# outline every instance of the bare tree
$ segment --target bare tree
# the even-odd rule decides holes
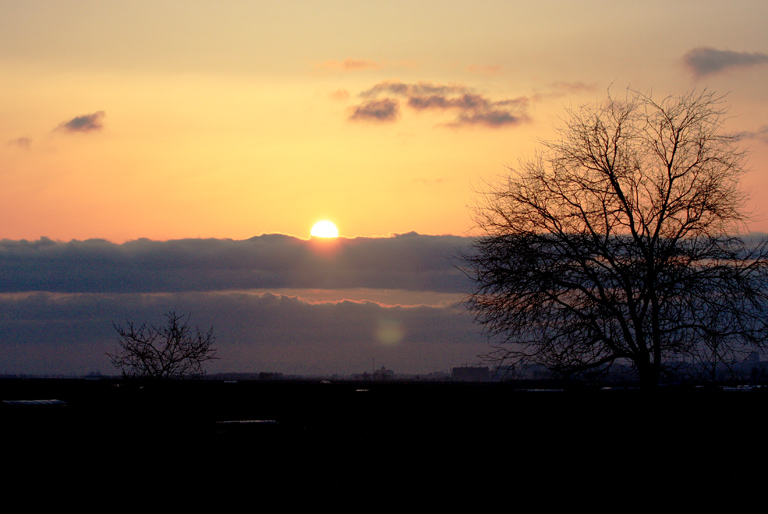
[[[123,377],[136,378],[155,378],[164,379],[197,377],[204,374],[203,363],[217,359],[216,350],[213,346],[215,339],[212,326],[206,333],[196,326],[192,327],[189,322],[190,315],[183,316],[171,311],[165,315],[167,323],[164,327],[144,324],[138,326],[129,321],[124,325],[112,324],[118,334],[118,347],[114,353],[107,353],[113,365],[122,371]]]
[[[648,96],[630,90],[622,101],[609,96],[606,104],[570,110],[556,140],[542,142],[543,151],[483,193],[475,219],[483,234],[464,256],[464,270],[476,281],[468,306],[491,339],[492,350],[488,357],[508,366],[537,362],[565,375],[605,369],[618,362],[632,365],[646,387],[658,384],[666,365],[685,358],[739,359],[748,352],[765,348],[768,331],[766,312],[766,241],[739,236],[747,218],[744,209],[745,195],[738,189],[746,158],[734,137],[720,133],[726,112],[722,99],[705,90],[667,98],[658,103]]]

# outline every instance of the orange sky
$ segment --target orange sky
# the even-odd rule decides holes
[[[699,86],[729,93],[733,117],[727,129],[751,134],[752,171],[745,181],[759,208],[768,188],[768,95],[765,85],[768,78],[768,5],[764,2],[636,2],[467,2],[215,2],[164,1],[156,2],[10,1],[0,4],[0,99],[0,239],[106,239],[117,242],[146,237],[159,240],[188,237],[245,238],[264,233],[283,233],[306,237],[316,219],[331,218],[346,237],[409,232],[464,235],[472,228],[468,206],[483,183],[535,150],[535,138],[548,137],[565,107],[603,99],[609,86],[616,92],[628,86],[662,96]],[[450,103],[448,107],[416,109],[407,104],[420,84]],[[695,48],[709,48],[715,69],[685,65],[684,56]],[[370,101],[397,103],[397,112],[354,113]],[[457,106],[462,95],[473,95],[490,106],[480,113]],[[768,231],[768,219],[752,225],[755,230]],[[65,125],[79,118],[93,125]],[[502,109],[505,119],[490,116]]]
[[[486,338],[462,303],[472,284],[454,267],[472,232],[471,206],[485,183],[535,152],[537,139],[548,138],[567,108],[604,100],[609,89],[618,97],[628,86],[658,98],[699,87],[726,93],[732,115],[724,129],[741,135],[752,156],[743,184],[758,217],[750,229],[768,233],[768,34],[766,1],[496,1],[202,1],[6,0],[0,3],[0,204],[0,373],[73,374],[114,371],[104,353],[114,345],[114,321],[155,322],[170,310],[192,314],[201,325],[215,324],[221,358],[210,371],[276,371],[288,373],[360,373],[376,362],[400,373],[444,372],[459,364],[475,364],[488,349]],[[335,241],[336,253],[320,256],[308,232],[317,219],[335,221],[343,238]]]

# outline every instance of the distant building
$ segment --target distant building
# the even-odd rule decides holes
[[[451,379],[456,382],[488,382],[490,379],[490,371],[488,367],[482,366],[465,366],[459,367],[452,368]]]
[[[383,366],[379,369],[372,372],[374,373],[365,372],[361,374],[353,375],[351,376],[355,380],[371,381],[369,380],[381,381],[392,380],[394,377],[394,371],[387,369]]]
[[[375,370],[373,374],[373,380],[389,380],[394,378],[394,371],[387,369],[383,366],[379,370]]]

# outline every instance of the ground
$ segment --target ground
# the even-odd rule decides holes
[[[765,473],[753,464],[766,461],[762,419],[768,397],[764,390],[742,392],[702,389],[668,389],[650,394],[634,390],[585,389],[552,391],[521,389],[505,384],[250,382],[197,381],[143,384],[104,380],[0,380],[2,400],[59,399],[67,405],[32,405],[3,403],[1,414],[6,467],[14,470],[12,481],[15,488],[113,491],[112,497],[139,497],[149,491],[174,498],[182,490],[188,502],[216,504],[229,499],[257,494],[262,498],[312,494],[327,497],[414,495],[435,500],[453,495],[508,496],[531,499],[561,498],[609,496],[636,490],[668,490],[691,495],[712,490],[745,489],[762,482]]]

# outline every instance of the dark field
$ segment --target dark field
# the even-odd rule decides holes
[[[664,389],[652,394],[631,390],[522,391],[506,384],[243,382],[195,381],[137,385],[107,380],[0,380],[0,396],[3,400],[60,399],[67,405],[2,405],[3,462],[11,477],[5,480],[6,491],[49,491],[69,495],[95,490],[108,492],[112,502],[135,501],[150,493],[203,505],[244,497],[295,499],[312,495],[325,498],[361,493],[379,497],[406,497],[413,493],[423,500],[468,496],[554,499],[620,495],[658,489],[679,495],[739,491],[762,492],[766,461],[765,421],[768,391],[734,392],[698,389]]]

